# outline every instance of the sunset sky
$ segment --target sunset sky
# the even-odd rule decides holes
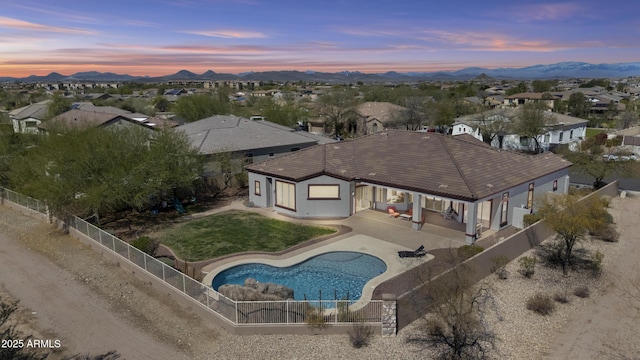
[[[343,0],[292,1],[284,0],[136,0],[85,1],[3,0],[0,15],[0,76],[45,75],[54,71],[67,75],[77,72],[93,70],[135,75],[167,75],[183,69],[198,73],[211,69],[216,72],[232,73],[273,70],[358,71],[366,72],[455,70],[473,66],[492,68],[525,66],[570,61],[597,63],[640,62],[640,0],[527,1],[411,0]]]

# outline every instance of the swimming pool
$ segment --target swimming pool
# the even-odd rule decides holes
[[[364,285],[370,280],[386,271],[387,267],[386,263],[377,257],[362,253],[341,251],[321,254],[289,267],[279,267],[258,263],[252,263],[234,266],[219,273],[212,279],[212,288],[217,291],[220,286],[226,284],[235,284],[242,285],[246,278],[253,278],[260,282],[270,282],[286,286],[294,290],[294,300],[306,300],[317,300],[321,298],[327,300],[340,299],[359,300],[361,296]]]

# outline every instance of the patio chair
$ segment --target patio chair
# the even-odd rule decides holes
[[[396,212],[396,211],[394,207],[388,207],[388,211],[389,217],[393,217],[395,218],[399,217],[400,213]]]
[[[426,253],[424,250],[424,246],[422,245],[414,251],[398,251],[398,256],[402,258],[411,257],[422,257],[426,255]]]

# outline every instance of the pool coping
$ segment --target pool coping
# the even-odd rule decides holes
[[[383,282],[433,259],[433,255],[428,254],[419,258],[400,258],[397,253],[400,250],[412,250],[384,240],[361,234],[351,236],[315,247],[299,253],[290,253],[289,256],[265,254],[256,254],[251,256],[243,255],[238,255],[239,259],[230,258],[222,264],[215,266],[207,266],[201,270],[205,274],[202,283],[210,288],[213,278],[219,273],[231,267],[251,263],[260,263],[280,267],[287,267],[297,264],[315,256],[326,253],[340,251],[359,252],[374,256],[384,261],[387,267],[386,271],[370,280],[364,285],[360,299],[353,305],[354,309],[364,306],[372,297],[374,289]],[[216,299],[218,292],[212,291],[213,295]]]

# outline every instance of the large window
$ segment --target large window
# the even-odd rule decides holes
[[[259,180],[255,180],[254,183],[254,194],[258,196],[261,196],[261,182]]]
[[[338,184],[332,185],[317,185],[309,184],[308,187],[308,199],[340,199],[340,188]]]
[[[275,184],[276,200],[276,206],[277,206],[293,210],[295,211],[295,184],[276,180]]]

